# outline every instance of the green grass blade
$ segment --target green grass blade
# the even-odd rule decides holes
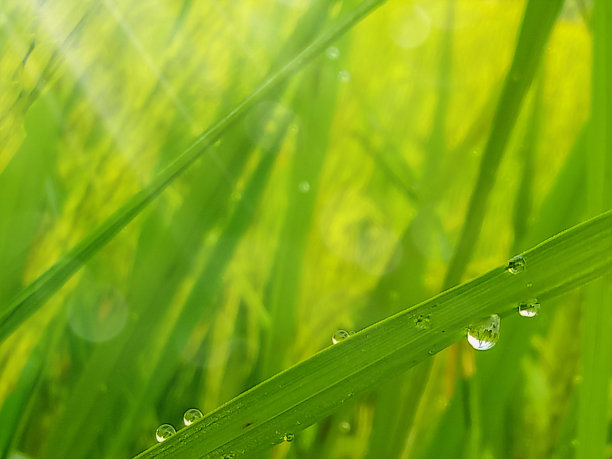
[[[105,221],[68,252],[53,266],[23,290],[8,306],[0,319],[0,341],[2,341],[39,308],[47,300],[95,253],[108,242],[131,221],[177,177],[181,174],[195,161],[231,126],[245,114],[250,107],[292,74],[302,68],[323,50],[327,45],[352,27],[386,0],[366,0],[323,33],[308,46],[279,70],[266,79],[255,90],[224,117],[199,136],[192,145],[173,162]]]
[[[587,287],[583,312],[582,379],[579,396],[576,458],[604,457],[608,454],[609,394],[610,368],[612,364],[612,335],[609,330],[612,316],[612,277],[609,275]],[[588,186],[587,191],[589,213],[593,214],[609,206],[612,202],[612,162],[610,153],[612,145],[609,129],[609,125],[612,118],[612,91],[610,87],[610,79],[612,75],[612,3],[598,0],[594,2],[593,17],[593,54],[591,106],[591,119],[587,142],[589,146],[587,165]]]
[[[454,285],[460,281],[477,240],[486,209],[489,194],[494,184],[498,167],[522,105],[523,100],[538,67],[545,46],[563,2],[562,0],[530,0],[527,5],[512,64],[505,81],[480,167],[478,178],[470,199],[468,210],[459,241],[451,259],[444,283],[446,287]]]
[[[466,326],[474,320],[495,313],[504,317],[514,313],[518,301],[535,295],[544,303],[552,297],[562,294],[599,276],[612,268],[612,210],[568,230],[523,253],[526,264],[526,271],[517,275],[510,274],[503,265],[482,276],[454,288],[365,329],[337,345],[329,347],[307,360],[281,373],[239,396],[164,442],[142,453],[138,458],[165,457],[217,457],[233,453],[237,457],[263,450],[283,441],[284,434],[298,432],[334,411],[357,395],[372,389],[382,381],[426,359],[464,336]],[[414,324],[418,316],[428,316],[431,327],[425,331]]]

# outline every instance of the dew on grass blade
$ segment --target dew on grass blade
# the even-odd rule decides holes
[[[346,339],[350,336],[350,333],[344,330],[340,329],[335,332],[332,337],[332,343],[335,344]]]
[[[284,435],[283,440],[287,442],[292,442],[294,438],[294,434],[292,433],[288,433]]]
[[[190,425],[197,420],[203,417],[203,415],[201,411],[195,408],[193,408],[188,410],[184,413],[183,420],[185,425],[188,426]]]
[[[492,348],[499,340],[500,328],[500,317],[496,314],[495,314],[486,319],[469,326],[467,338],[470,345],[477,350],[487,350]]]
[[[525,260],[522,255],[517,255],[509,260],[508,262],[507,269],[511,274],[517,274],[521,273],[525,270],[526,264]]]
[[[334,46],[330,46],[326,51],[325,53],[327,58],[331,60],[335,60],[339,58],[340,54],[340,52],[338,48]]]
[[[524,302],[519,303],[518,307],[518,311],[520,316],[529,318],[534,317],[538,314],[540,307],[540,302],[536,299],[531,299]]]
[[[414,321],[416,328],[420,329],[425,330],[429,329],[431,326],[431,320],[429,315],[419,315],[415,317]]]
[[[168,424],[162,424],[157,428],[156,433],[156,438],[158,442],[163,442],[176,433],[175,429],[172,425]]]

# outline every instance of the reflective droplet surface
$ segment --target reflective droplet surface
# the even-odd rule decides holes
[[[346,70],[342,70],[338,72],[338,80],[343,83],[347,83],[351,81],[351,73]]]
[[[287,442],[289,442],[293,441],[294,437],[294,434],[292,433],[288,433],[284,435],[283,440]]]
[[[415,317],[414,321],[416,328],[424,330],[431,328],[431,320],[429,315],[419,315]]]
[[[512,273],[513,274],[518,274],[524,271],[526,266],[526,264],[525,260],[522,255],[517,255],[509,260],[507,267],[508,272]]]
[[[201,411],[197,409],[193,408],[188,410],[184,413],[183,420],[185,425],[188,426],[190,425],[197,420],[203,417],[203,415]]]
[[[340,54],[340,52],[338,48],[334,46],[330,46],[326,51],[325,53],[327,58],[331,60],[335,60],[339,58]]]
[[[496,313],[487,319],[472,325],[468,328],[468,333],[467,338],[470,345],[477,350],[487,350],[492,348],[499,340],[500,328],[500,318]]]
[[[540,307],[540,302],[536,299],[531,299],[524,302],[519,303],[518,307],[518,311],[520,316],[529,318],[534,317],[538,314]]]
[[[176,433],[175,429],[172,425],[168,424],[162,424],[157,428],[156,433],[156,438],[158,442],[163,442]]]
[[[335,332],[332,337],[332,343],[335,344],[346,339],[351,335],[345,330],[340,329]]]

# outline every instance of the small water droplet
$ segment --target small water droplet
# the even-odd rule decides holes
[[[230,199],[235,202],[240,200],[242,197],[242,193],[239,191],[233,191],[230,196]]]
[[[298,190],[302,193],[308,193],[306,192],[310,191],[310,185],[308,181],[301,181],[298,186]]]
[[[519,303],[518,307],[518,311],[520,316],[529,318],[534,317],[538,314],[540,307],[540,302],[536,299],[531,299],[524,302]]]
[[[332,337],[332,343],[335,344],[348,338],[351,335],[347,331],[340,329],[335,332]]]
[[[288,433],[284,435],[283,440],[287,442],[292,442],[294,438],[294,434],[292,433]]]
[[[433,356],[435,353],[435,351],[431,349],[429,350],[428,351],[428,355]]]
[[[340,54],[340,52],[338,48],[334,46],[329,46],[331,47],[328,47],[325,53],[327,58],[331,60],[335,60],[339,58]]]
[[[188,410],[184,413],[183,420],[185,425],[188,426],[190,425],[197,420],[203,417],[203,415],[201,411],[197,409],[193,408]]]
[[[492,348],[499,340],[500,328],[500,318],[496,313],[487,319],[469,326],[467,338],[470,345],[477,350],[487,350]]]
[[[349,71],[345,70],[342,70],[338,72],[338,80],[343,83],[347,83],[351,81],[351,75]]]
[[[531,288],[533,287],[533,283],[531,282],[527,282],[526,285],[527,288]]]
[[[156,438],[158,442],[163,442],[176,433],[175,429],[172,425],[168,424],[162,424],[157,428],[156,433]]]
[[[431,328],[431,320],[429,315],[419,315],[415,317],[414,321],[416,328],[424,330]]]
[[[232,452],[228,453],[223,456],[223,459],[233,459],[235,458],[235,454]]]
[[[351,424],[347,421],[343,421],[339,423],[338,427],[340,432],[346,434],[350,432],[351,430]]]
[[[525,269],[526,264],[525,260],[522,255],[517,255],[509,260],[507,267],[507,270],[512,274],[518,274],[524,271]]]

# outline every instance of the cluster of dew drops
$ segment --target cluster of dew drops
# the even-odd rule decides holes
[[[166,440],[176,433],[176,429],[171,424],[165,423],[160,425],[157,429],[155,434],[158,442],[162,442]],[[187,410],[184,414],[183,419],[185,426],[189,426],[190,425],[199,419],[203,417],[203,415],[201,411],[195,408],[192,408]]]
[[[490,349],[498,342],[500,333],[500,318],[497,314],[493,314],[488,318],[469,326],[467,336],[468,343],[476,350],[486,350]],[[535,317],[538,313],[541,305],[537,299],[533,298],[519,303],[517,307],[520,316],[530,318]],[[517,275],[525,271],[526,266],[526,262],[523,256],[519,255],[510,259],[506,268],[509,273],[513,275]],[[532,286],[529,282],[528,286]]]
[[[490,349],[498,342],[500,333],[500,318],[497,314],[493,314],[488,318],[473,324],[468,327],[467,339],[469,344],[476,350],[486,350]],[[540,306],[538,299],[531,299],[519,303],[517,308],[520,316],[529,318],[534,317],[538,314]],[[520,254],[510,259],[507,266],[507,271],[514,275],[522,273],[525,270],[526,264],[525,260]],[[163,442],[176,433],[176,429],[170,424],[165,423],[159,426],[156,431],[156,438],[158,442]],[[183,420],[186,427],[203,417],[200,410],[193,408],[188,410],[184,413]],[[335,332],[332,337],[332,343],[336,344],[349,338],[354,332],[350,332],[340,329]],[[284,434],[283,440],[287,442],[291,442],[295,436],[291,433]]]
[[[157,441],[161,443],[172,436],[177,432],[173,425],[168,423],[164,423],[157,428],[155,434]],[[185,426],[189,426],[204,416],[199,409],[191,408],[184,412],[183,421]],[[294,433],[286,433],[283,437],[283,441],[288,442],[292,442],[294,438]],[[229,453],[223,456],[224,459],[234,459],[234,453]]]

